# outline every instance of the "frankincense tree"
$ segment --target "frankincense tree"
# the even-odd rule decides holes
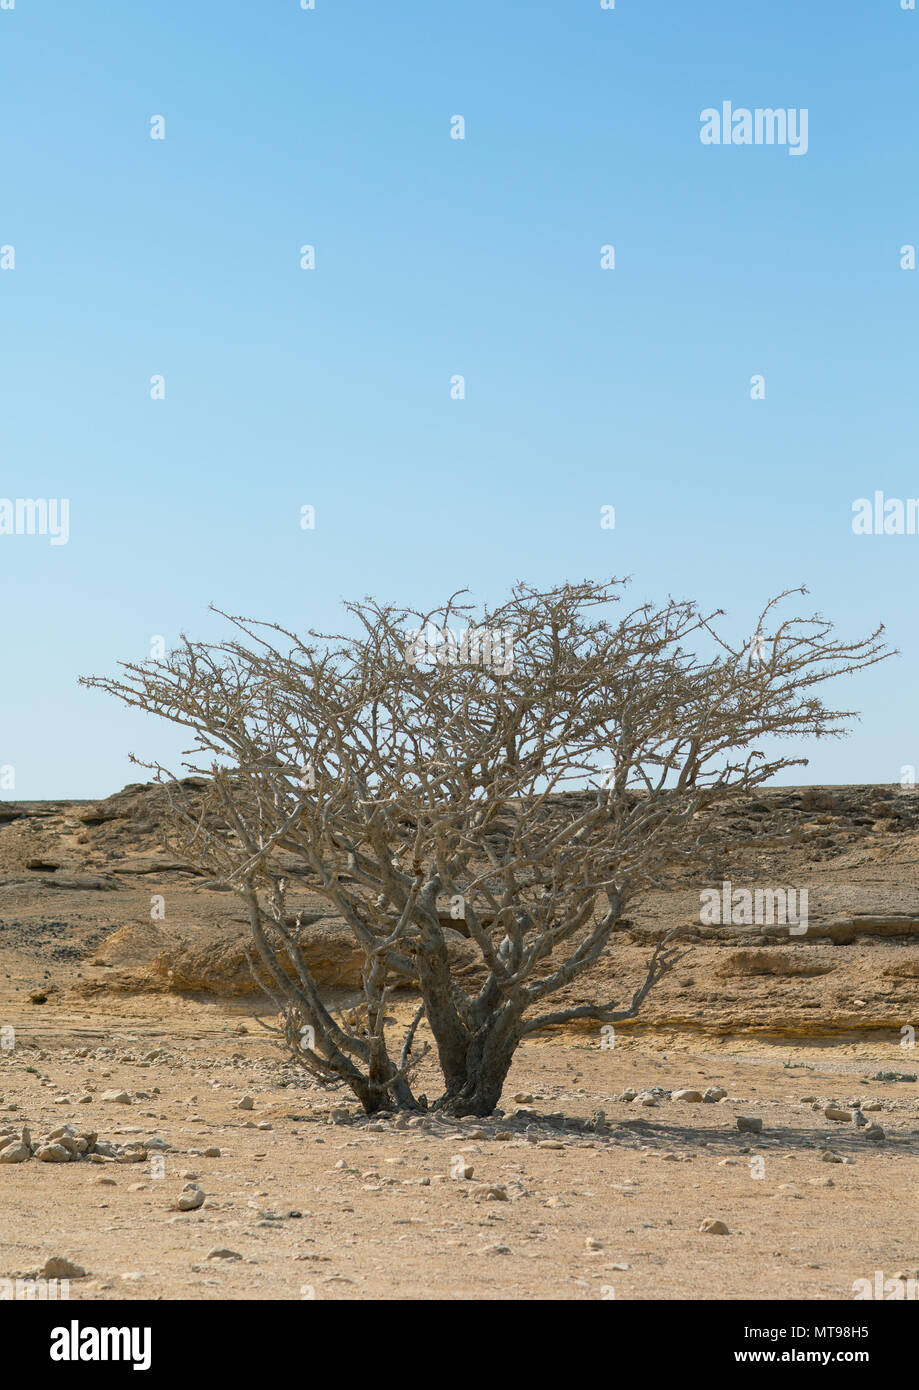
[[[277,1007],[292,1054],[323,1084],[348,1084],[368,1111],[419,1105],[411,1088],[422,1018],[434,1042],[445,1089],[434,1105],[454,1114],[484,1115],[494,1110],[520,1039],[549,1025],[590,1018],[604,1024],[632,1017],[681,949],[668,937],[655,948],[630,998],[566,1006],[555,997],[591,969],[661,871],[690,858],[726,804],[804,760],[761,750],[760,741],[840,734],[852,712],[827,708],[817,692],[825,680],[879,662],[887,653],[879,629],[861,641],[839,641],[822,617],[779,616],[785,593],[766,605],[749,639],[733,646],[719,632],[718,619],[689,601],[639,606],[618,614],[622,584],[584,581],[544,591],[519,583],[501,606],[477,612],[458,595],[427,612],[366,601],[347,604],[348,632],[299,636],[274,624],[226,616],[234,633],[216,645],[186,639],[163,661],[123,665],[120,675],[83,681],[191,730],[194,748],[183,772],[207,779],[194,793],[155,762],[175,812],[174,848],[244,899],[261,976]],[[347,923],[362,953],[364,1005],[359,1022],[349,1022],[320,995],[303,950],[310,923],[287,910],[282,854],[295,857],[314,888]],[[482,964],[475,988],[462,985],[452,967],[443,904],[449,899]],[[415,979],[422,1004],[406,1033],[393,1044],[387,1005],[394,986]],[[572,810],[559,792],[589,788]]]

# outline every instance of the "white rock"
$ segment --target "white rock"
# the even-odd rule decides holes
[[[14,1142],[7,1145],[0,1151],[0,1163],[18,1163],[23,1162],[30,1158],[31,1152],[28,1146],[18,1140],[14,1140]]]
[[[69,1150],[61,1144],[54,1143],[40,1145],[36,1150],[35,1156],[39,1161],[53,1163],[68,1162],[71,1156]]]
[[[722,1221],[718,1219],[710,1218],[703,1220],[699,1228],[700,1233],[704,1233],[716,1235],[723,1235],[730,1234],[727,1225]]]
[[[194,1183],[187,1183],[176,1202],[175,1208],[180,1211],[188,1211],[195,1210],[202,1206],[205,1195],[202,1189]]]

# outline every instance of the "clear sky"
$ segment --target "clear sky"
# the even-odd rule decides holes
[[[15,767],[15,798],[99,797],[141,777],[126,754],[174,761],[182,737],[76,682],[149,655],[151,639],[221,632],[208,604],[299,627],[331,625],[343,596],[427,604],[463,586],[494,602],[514,583],[632,575],[636,598],[692,597],[728,611],[731,632],[742,638],[770,593],[806,583],[808,603],[857,637],[883,620],[901,657],[836,687],[838,702],[864,712],[849,741],[818,744],[798,781],[898,781],[903,765],[918,764],[916,593],[919,535],[853,535],[854,498],[916,496],[919,272],[901,269],[901,246],[919,243],[915,102],[919,14],[889,0],[615,0],[370,0],[159,0],[19,0],[0,11],[0,247],[14,247],[14,267],[0,270],[0,498],[70,499],[69,539],[0,534],[0,766]],[[702,144],[700,113],[729,100],[734,107],[808,110],[808,147]],[[315,270],[300,269],[302,245],[315,246]],[[316,507],[315,530],[300,528],[302,506]],[[615,530],[600,528],[602,506],[615,507]],[[601,246],[614,246],[615,269],[601,269]],[[450,398],[454,376],[465,377],[466,399]],[[765,377],[765,399],[751,399],[753,376]],[[465,139],[450,138],[452,117],[464,117]],[[165,378],[165,399],[151,399],[152,377]],[[151,139],[153,117],[165,118],[165,139]]]

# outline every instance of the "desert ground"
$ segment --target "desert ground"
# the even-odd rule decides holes
[[[263,1029],[273,1012],[244,963],[244,918],[231,893],[214,891],[160,846],[160,791],[137,784],[102,802],[0,803],[0,1278],[29,1280],[70,1263],[69,1299],[851,1299],[855,1280],[919,1278],[919,1085],[912,1028],[919,1026],[919,798],[897,787],[776,788],[731,814],[727,852],[675,873],[636,910],[594,977],[571,988],[566,999],[630,997],[654,941],[670,926],[685,924],[687,954],[632,1023],[547,1031],[520,1047],[495,1116],[457,1121],[428,1116],[364,1117],[349,1092],[320,1091]],[[700,925],[700,890],[723,882],[809,890],[808,931],[792,936],[786,926]],[[312,968],[332,1001],[346,1010],[357,1003],[355,954],[341,925],[303,881],[300,906],[317,914]],[[417,1002],[409,984],[393,997],[392,1015],[408,1020]],[[438,1094],[432,1066],[415,1089]],[[458,937],[457,970],[475,971]]]

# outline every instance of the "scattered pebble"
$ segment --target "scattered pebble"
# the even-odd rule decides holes
[[[200,1187],[193,1183],[187,1183],[174,1205],[174,1209],[181,1211],[190,1211],[195,1210],[202,1206],[205,1194]]]
[[[728,1226],[722,1220],[718,1219],[709,1218],[703,1220],[699,1228],[700,1233],[719,1235],[724,1235],[729,1234]]]

